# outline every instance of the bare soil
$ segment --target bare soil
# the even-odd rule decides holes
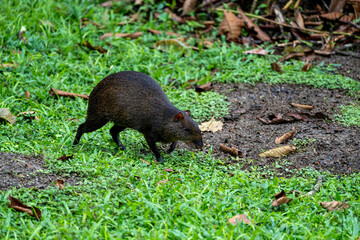
[[[224,124],[223,130],[213,133],[206,132],[204,136],[207,151],[212,144],[214,156],[223,160],[229,164],[238,163],[241,169],[251,170],[255,165],[258,169],[267,168],[277,175],[288,177],[292,176],[299,170],[308,167],[323,171],[328,171],[334,174],[349,174],[360,171],[360,129],[356,127],[347,127],[330,120],[338,111],[339,105],[346,105],[354,101],[344,91],[336,90],[318,89],[307,86],[282,84],[276,85],[258,84],[254,86],[250,85],[242,85],[229,84],[225,85],[216,85],[215,90],[229,97],[231,104],[231,113],[223,118]],[[294,126],[297,130],[296,139],[300,139],[304,144],[293,153],[281,160],[272,158],[259,158],[260,152],[280,146],[275,143],[275,139],[287,132],[291,131]],[[243,159],[235,158],[220,151],[219,147],[220,143],[230,147],[235,147],[243,152]],[[274,124],[263,124],[258,118],[264,119],[268,121],[281,113],[285,119],[294,120],[293,122],[289,122]],[[305,110],[293,107],[290,103],[306,104],[314,106],[314,110]],[[292,117],[286,117],[288,113],[306,114],[306,120],[297,120]]]
[[[10,153],[6,153],[0,152],[0,190],[4,191],[13,187],[19,187],[41,189],[45,188],[51,185],[55,185],[55,181],[59,179],[65,179],[65,185],[68,184],[72,185],[76,183],[78,178],[74,175],[66,176],[57,175],[53,173],[45,173],[46,169],[44,166],[45,161],[42,157],[38,156],[27,156],[20,154]]]

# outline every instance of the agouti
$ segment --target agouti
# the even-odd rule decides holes
[[[125,149],[125,146],[119,141],[119,133],[126,128],[136,129],[143,134],[150,148],[159,162],[163,161],[155,142],[172,143],[168,151],[169,154],[175,149],[177,140],[185,142],[192,147],[201,148],[203,145],[201,132],[197,124],[190,116],[190,111],[182,111],[173,106],[158,83],[148,75],[139,72],[131,71],[124,71],[109,75],[97,84],[89,96],[89,99],[86,122],[79,126],[73,145],[78,144],[82,134],[94,131],[104,126],[107,122],[111,121],[115,124],[110,130],[110,134],[117,145]]]

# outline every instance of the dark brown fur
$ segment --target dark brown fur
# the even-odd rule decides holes
[[[78,143],[82,135],[85,133],[94,131],[104,126],[107,122],[111,121],[115,125],[111,128],[110,132],[116,144],[125,149],[125,146],[119,141],[119,133],[126,128],[136,129],[143,134],[150,148],[158,161],[163,161],[159,152],[156,146],[156,142],[172,143],[168,151],[169,153],[175,149],[176,141],[183,141],[200,149],[203,146],[201,133],[196,122],[192,120],[188,113],[180,110],[173,106],[160,86],[156,81],[149,76],[139,72],[129,71],[125,71],[112,74],[100,81],[90,94],[86,122],[79,126],[74,142],[74,146]]]

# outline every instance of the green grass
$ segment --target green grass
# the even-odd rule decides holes
[[[356,239],[360,236],[359,215],[359,175],[340,177],[326,175],[323,187],[314,197],[295,200],[289,204],[276,208],[270,206],[274,194],[284,189],[287,193],[294,189],[306,192],[311,190],[319,173],[313,170],[299,172],[303,177],[280,180],[276,177],[264,179],[259,171],[245,172],[238,170],[238,166],[223,166],[208,153],[191,152],[179,149],[170,155],[164,155],[165,167],[180,171],[173,173],[165,173],[163,164],[148,166],[140,161],[140,157],[151,163],[155,160],[150,153],[143,137],[137,131],[127,130],[121,135],[126,151],[118,151],[109,134],[110,125],[84,136],[76,148],[71,147],[77,127],[85,120],[87,101],[80,99],[56,98],[48,94],[51,87],[66,91],[88,94],[100,80],[111,73],[124,70],[140,71],[150,75],[160,83],[173,103],[183,110],[190,109],[196,120],[202,121],[226,115],[230,106],[225,97],[212,91],[199,95],[187,88],[190,79],[201,85],[209,81],[227,83],[233,82],[254,84],[258,82],[308,84],[313,86],[348,89],[350,94],[357,94],[360,89],[360,83],[335,74],[333,69],[316,67],[307,72],[300,71],[303,63],[295,61],[283,63],[284,75],[271,71],[270,63],[278,58],[270,54],[265,57],[241,54],[245,49],[238,45],[217,41],[212,49],[186,54],[173,50],[166,52],[151,48],[156,41],[170,37],[164,35],[156,36],[146,32],[147,27],[169,32],[174,28],[185,36],[197,28],[193,25],[182,25],[172,22],[168,15],[163,13],[164,3],[143,6],[140,10],[141,22],[130,22],[128,4],[121,1],[109,10],[99,6],[98,1],[48,1],[4,0],[0,9],[0,63],[17,63],[20,67],[1,69],[0,107],[10,109],[14,115],[32,109],[39,118],[39,122],[28,122],[19,118],[15,125],[0,125],[0,151],[43,155],[47,162],[48,171],[63,175],[75,173],[82,177],[78,185],[67,187],[60,191],[55,187],[37,191],[29,189],[13,189],[0,193],[0,239],[7,239],[141,239],[338,239]],[[41,209],[44,217],[40,222],[24,214],[14,211],[5,205],[9,194]],[[104,32],[130,32],[143,31],[143,36],[135,40],[125,39],[106,39],[110,46],[98,39]],[[351,206],[347,211],[330,213],[319,206],[318,201],[331,201],[330,196],[335,200],[348,202]],[[237,214],[245,214],[256,224],[232,226],[226,221]],[[79,47],[78,43],[85,40],[110,50],[106,55]],[[80,29],[80,17],[85,17],[104,25],[102,30],[91,24]],[[27,44],[19,40],[18,33],[22,26],[26,27]],[[146,19],[147,12],[157,10],[162,13],[159,19]],[[74,158],[64,163],[56,159],[63,154],[74,154]],[[53,23],[53,28],[38,23],[45,20]],[[25,89],[31,92],[31,99],[24,98]],[[155,183],[168,178],[168,183],[158,185]],[[198,45],[194,39],[189,39],[189,44]],[[219,69],[214,75],[210,74],[212,69]],[[208,37],[216,37],[215,31]],[[120,26],[119,21],[129,24]]]
[[[351,104],[353,105],[341,106],[340,111],[341,109],[341,114],[336,115],[335,118],[338,121],[343,124],[347,126],[360,126],[360,106],[355,104]]]

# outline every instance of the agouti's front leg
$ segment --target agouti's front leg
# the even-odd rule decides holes
[[[177,144],[177,142],[173,142],[170,146],[170,147],[167,151],[168,155],[169,154],[173,151],[174,151],[175,148]]]
[[[146,137],[145,138],[150,148],[155,156],[157,161],[160,162],[164,162],[164,161],[161,157],[160,153],[156,145],[156,142],[150,138]]]

